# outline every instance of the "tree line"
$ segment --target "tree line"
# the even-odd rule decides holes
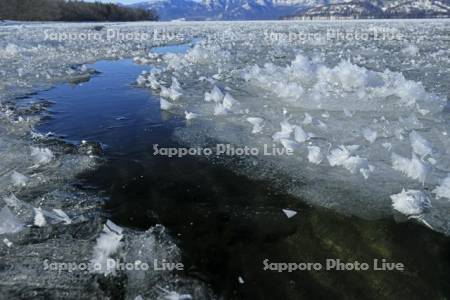
[[[158,18],[154,11],[127,7],[119,5],[96,2],[90,3],[78,0],[0,0],[0,20],[39,21],[130,21],[157,20]]]

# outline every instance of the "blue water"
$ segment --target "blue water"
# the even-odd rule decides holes
[[[193,43],[177,45],[171,45],[159,47],[152,49],[152,52],[160,54],[164,54],[169,53],[179,54],[186,53],[192,46],[192,45],[198,41],[199,40],[195,39],[191,42]]]
[[[83,140],[96,141],[106,145],[106,149],[114,153],[120,153],[125,152],[131,148],[135,149],[141,145],[150,143],[154,140],[169,135],[173,128],[183,124],[181,119],[160,111],[158,98],[151,94],[147,89],[138,88],[133,84],[140,73],[151,68],[150,66],[137,65],[128,59],[115,61],[101,61],[89,66],[101,73],[93,76],[88,82],[75,85],[67,83],[38,94],[40,97],[55,102],[51,107],[52,117],[37,128],[42,132],[52,132],[70,142],[77,143]]]

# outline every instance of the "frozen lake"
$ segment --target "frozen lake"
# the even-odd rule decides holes
[[[449,58],[448,21],[422,21],[362,22],[219,22],[170,24],[166,23],[104,24],[11,24],[0,28],[6,38],[0,42],[0,71],[5,79],[0,84],[2,104],[0,138],[1,238],[0,253],[9,267],[0,273],[7,283],[0,286],[9,296],[66,295],[70,298],[97,297],[160,299],[171,296],[207,299],[217,297],[249,299],[340,297],[343,285],[347,296],[358,297],[361,289],[377,297],[442,297],[448,294],[449,265],[447,256],[449,244],[450,183],[448,86]],[[67,272],[57,275],[48,270],[41,275],[44,257],[64,261],[105,263],[105,259],[118,257],[127,262],[161,259],[185,264],[185,272],[148,272],[124,271],[108,275],[85,273],[79,277]],[[372,263],[376,258],[405,264],[408,272],[329,272],[301,271],[281,273],[263,270],[265,258],[273,262],[324,262],[329,258]],[[258,155],[189,156],[173,158],[153,154],[155,143],[163,147],[212,148],[221,143],[260,150]],[[261,155],[266,146],[292,151],[293,155]],[[121,227],[104,225],[108,218]],[[37,244],[36,259],[28,253]]]

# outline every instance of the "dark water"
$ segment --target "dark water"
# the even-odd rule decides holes
[[[181,118],[160,112],[158,99],[145,89],[132,86],[139,73],[151,67],[135,65],[129,60],[101,61],[91,66],[100,72],[89,81],[79,85],[66,84],[39,94],[37,98],[54,101],[50,111],[51,117],[38,127],[41,132],[54,132],[70,142],[78,143],[82,140],[95,141],[103,143],[106,161],[99,169],[81,177],[86,186],[93,186],[110,198],[104,210],[120,225],[146,230],[157,222],[167,227],[183,251],[186,273],[209,282],[217,293],[227,299],[450,299],[450,243],[448,238],[411,222],[398,224],[391,220],[368,221],[339,215],[329,210],[308,206],[271,188],[270,182],[254,181],[235,174],[224,167],[194,157],[168,158],[152,155],[153,143],[165,146],[178,146],[170,137],[175,128],[185,124]],[[268,258],[270,262],[314,262],[325,263],[326,258],[337,258],[345,262],[357,261],[372,264],[374,259],[386,259],[390,262],[401,262],[406,266],[406,271],[308,271],[280,272],[263,270],[263,261]],[[289,220],[282,212],[281,208],[292,208],[300,213]],[[158,51],[178,51],[176,47]],[[239,276],[244,280],[243,284],[238,281]]]
[[[135,88],[133,84],[140,72],[151,69],[147,66],[140,66],[135,64],[130,60],[123,60],[119,61],[101,61],[91,66],[101,73],[87,82],[76,85],[70,84],[65,84],[53,89],[39,94],[39,97],[55,102],[50,109],[53,118],[38,128],[41,132],[52,132],[68,140],[78,144],[81,140],[98,141],[106,145],[109,155],[116,155],[130,151],[144,151],[140,147],[148,144],[148,139],[158,139],[168,136],[173,127],[182,124],[180,120],[170,115],[166,120],[159,110],[159,100],[149,94],[146,90]]]

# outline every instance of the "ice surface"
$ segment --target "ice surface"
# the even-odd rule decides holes
[[[121,245],[121,241],[123,237],[123,229],[108,220],[104,226],[103,231],[96,241],[96,245],[93,250],[93,254],[91,262],[94,264],[98,264],[100,267],[95,270],[102,273],[106,276],[110,274],[115,274],[116,264],[108,264],[108,259],[111,259],[111,256],[115,254],[118,250]]]
[[[4,238],[3,241],[7,247],[10,247],[14,244],[6,238]]]
[[[413,215],[418,215],[423,213],[427,209],[431,208],[431,203],[429,199],[422,191],[416,190],[402,190],[402,192],[391,196],[392,201],[392,205],[394,209],[408,216]]]
[[[249,117],[248,116],[247,121],[253,125],[252,132],[254,134],[260,133],[262,131],[263,127],[263,125],[264,119],[257,117]]]
[[[369,128],[365,128],[362,133],[363,133],[364,138],[371,143],[374,143],[377,137],[377,133],[376,131]]]
[[[420,160],[417,155],[413,153],[411,159],[406,158],[396,154],[397,153],[392,153],[392,161],[393,169],[401,172],[412,179],[417,180],[423,184],[424,184],[427,175],[429,171],[429,168],[426,163]]]
[[[308,158],[309,162],[316,164],[320,164],[322,162],[323,158],[323,156],[321,152],[321,148],[317,146],[308,146]]]
[[[172,83],[170,87],[159,86],[160,90],[160,96],[166,98],[176,101],[177,100],[182,96],[182,91],[181,86],[176,77],[172,77]]]
[[[303,143],[310,139],[310,135],[304,131],[302,127],[300,126],[295,126],[294,133],[294,139],[299,143]]]
[[[443,179],[441,184],[434,189],[433,192],[436,196],[438,198],[448,198],[446,199],[450,200],[450,175],[449,175],[444,179]]]
[[[292,125],[286,120],[285,120],[280,123],[281,129],[280,131],[275,132],[272,136],[273,140],[276,141],[280,141],[283,139],[289,139],[291,136],[292,132],[293,132],[295,127]]]
[[[185,116],[186,120],[190,120],[198,118],[200,115],[196,113],[192,112],[185,111]]]
[[[224,107],[228,110],[232,110],[233,106],[237,105],[239,103],[228,93],[226,93],[223,99],[223,103],[222,103]]]
[[[0,234],[11,233],[15,233],[21,230],[23,225],[21,224],[9,209],[9,208],[5,206],[1,209],[0,214]]]
[[[24,175],[16,171],[13,171],[11,174],[11,180],[13,184],[13,185],[18,186],[26,186],[27,183],[29,179]]]
[[[165,300],[191,300],[192,298],[192,296],[188,294],[180,294],[174,291],[170,291],[172,292],[168,292],[164,297]]]
[[[174,113],[194,112],[200,116],[185,129],[179,129],[176,134],[179,141],[190,146],[211,146],[211,141],[261,148],[272,143],[295,152],[293,156],[276,157],[258,156],[258,164],[253,157],[235,167],[235,171],[256,178],[271,179],[286,191],[307,201],[370,219],[393,214],[390,195],[401,193],[402,188],[424,191],[437,189],[450,169],[450,141],[445,132],[449,131],[447,100],[449,86],[445,83],[449,73],[448,43],[444,36],[450,24],[445,21],[434,21],[430,23],[409,22],[407,30],[402,22],[392,22],[390,26],[405,35],[405,40],[376,41],[351,39],[337,42],[325,39],[313,39],[296,43],[270,40],[263,31],[287,33],[297,30],[323,34],[330,25],[342,30],[363,30],[369,33],[379,25],[367,23],[367,29],[362,29],[352,22],[345,22],[329,24],[320,22],[229,25],[233,34],[224,39],[222,35],[215,35],[217,28],[213,25],[207,29],[198,43],[186,53],[163,55],[160,62],[152,62],[160,71],[154,75],[153,81],[168,81],[174,75],[183,86],[183,97],[178,100],[179,106]],[[450,234],[449,210],[444,197],[434,199],[438,192],[430,196],[434,206],[424,213],[424,219],[437,230]],[[423,50],[430,53],[430,60],[421,55]],[[224,101],[228,94],[232,96],[233,101]],[[430,38],[430,29],[438,39]],[[420,49],[415,43],[420,37]]]
[[[294,217],[297,213],[296,211],[289,209],[282,209],[282,212],[287,216],[285,217],[290,218]]]
[[[300,148],[300,144],[295,141],[289,139],[283,138],[282,137],[279,141],[285,149],[291,152],[292,152],[299,149]]]
[[[424,156],[432,154],[432,145],[418,133],[416,131],[412,131],[409,136],[411,144],[412,149],[416,154],[420,156]]]
[[[47,222],[41,208],[34,208],[35,215],[34,220],[34,225],[39,227],[43,227],[47,225]]]
[[[168,101],[163,98],[160,98],[160,106],[161,110],[165,110],[167,111],[172,109],[176,107],[176,105]]]
[[[67,225],[71,224],[72,222],[72,220],[70,218],[63,210],[59,209],[53,209],[53,210],[63,222]]]
[[[411,56],[416,56],[419,52],[419,48],[415,45],[411,44],[409,45],[403,49],[402,50],[401,52],[406,55]]]
[[[212,92],[205,92],[205,94],[204,98],[206,102],[210,102],[213,101],[217,103],[222,101],[224,97],[224,96],[221,90],[216,86],[215,85],[211,91]]]
[[[362,169],[368,169],[367,159],[362,158],[357,155],[353,155],[354,152],[359,149],[358,145],[342,145],[337,148],[330,151],[330,153],[327,157],[330,166],[342,166],[354,174]]]
[[[33,159],[36,165],[38,165],[47,164],[51,162],[54,157],[54,156],[51,150],[47,148],[45,148],[31,147],[31,156]]]

